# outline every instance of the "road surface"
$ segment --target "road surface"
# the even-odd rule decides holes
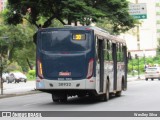
[[[66,103],[53,103],[51,97],[51,95],[47,93],[41,93],[28,95],[22,96],[13,97],[0,99],[0,111],[15,111],[13,110],[20,111],[160,111],[160,106],[159,101],[160,103],[160,97],[159,93],[160,89],[160,80],[150,81],[141,80],[141,81],[128,82],[128,90],[124,92],[123,93],[121,97],[116,97],[111,98],[108,102],[100,102],[86,97],[82,98],[78,98],[74,97],[75,98],[69,98],[68,102]]]

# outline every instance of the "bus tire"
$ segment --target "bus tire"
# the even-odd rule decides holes
[[[120,97],[122,93],[122,90],[124,90],[124,83],[122,78],[121,86],[121,90],[116,92],[115,95],[116,97]]]
[[[59,99],[52,99],[54,103],[55,101],[55,103],[59,102]]]
[[[120,97],[122,93],[122,91],[117,91],[115,95],[116,97]]]
[[[52,99],[54,103],[55,101],[55,103],[59,102],[59,99],[56,99],[54,95],[52,93]]]
[[[61,96],[55,97],[54,93],[53,95],[52,93],[52,98],[53,102],[56,102],[54,103],[59,102],[63,102],[61,103],[66,102],[67,102],[67,95],[66,94]]]
[[[60,102],[63,103],[67,102],[67,97],[65,98],[60,99]]]
[[[102,97],[104,98],[101,100],[106,101],[110,100],[109,99],[109,95],[110,97],[109,92],[109,83],[107,79],[106,88],[106,92]]]

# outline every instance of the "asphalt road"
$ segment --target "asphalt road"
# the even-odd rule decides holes
[[[108,102],[100,102],[86,97],[82,98],[78,98],[74,97],[75,98],[69,98],[68,102],[66,103],[53,103],[50,94],[45,93],[31,94],[32,95],[19,96],[7,98],[0,99],[0,111],[51,111],[160,111],[160,103],[159,105],[160,97],[159,93],[160,89],[160,82],[159,80],[149,81],[142,80],[138,81],[128,82],[128,90],[124,92],[123,93],[121,97],[115,97],[111,98]]]

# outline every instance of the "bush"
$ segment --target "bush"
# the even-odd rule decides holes
[[[153,66],[155,64],[160,64],[160,56],[155,56],[157,57],[150,58],[152,57],[148,58],[143,59],[145,58],[139,58],[139,67],[140,73],[143,73],[144,72],[144,68],[145,64],[148,65],[146,64]],[[138,59],[133,59],[129,61],[128,66],[128,72],[131,73],[132,71],[132,67],[133,65],[133,70],[139,71],[138,70]]]
[[[36,73],[35,70],[29,70],[27,76],[27,78],[33,80],[34,78],[34,81],[36,77]]]

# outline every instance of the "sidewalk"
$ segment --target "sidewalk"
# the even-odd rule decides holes
[[[140,75],[140,77],[139,75],[140,79],[138,77],[138,75],[133,75],[135,76],[129,75],[127,77],[127,81],[129,82],[138,80],[143,80],[145,79],[144,75]]]
[[[31,94],[39,93],[39,91],[36,91],[35,88],[35,81],[29,81],[25,83],[24,82],[16,83],[9,83],[9,84],[5,82],[4,84],[3,82],[3,95],[1,95],[1,89],[0,92],[0,99],[3,98],[10,97],[19,96]]]

